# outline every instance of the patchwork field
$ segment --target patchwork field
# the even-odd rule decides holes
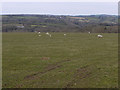
[[[3,88],[113,88],[118,87],[118,34],[102,34],[104,38],[98,38],[97,35],[99,34],[77,33],[69,33],[65,36],[61,33],[51,33],[52,35],[51,39],[48,35],[44,33],[40,34],[43,36],[39,37],[37,33],[3,33],[3,45],[2,70],[3,68],[2,75],[3,80],[2,84]]]

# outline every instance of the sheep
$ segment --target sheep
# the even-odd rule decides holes
[[[102,38],[104,36],[100,35],[96,35],[99,37],[97,38]]]
[[[46,34],[49,35],[48,31]]]
[[[88,32],[89,34],[91,33],[89,32]]]
[[[51,34],[48,35],[51,37]]]
[[[63,35],[66,36],[66,34]]]
[[[39,36],[41,36],[40,34]]]
[[[41,32],[38,32],[39,35]]]

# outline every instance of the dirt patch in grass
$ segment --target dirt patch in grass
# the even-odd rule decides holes
[[[92,74],[91,70],[90,70],[89,66],[87,66],[77,69],[75,73],[74,72],[74,76],[73,81],[72,79],[69,83],[68,81],[68,84],[64,87],[67,88],[71,87],[76,84],[76,82],[88,77]]]
[[[53,70],[57,68],[59,68],[63,65],[55,65],[53,66],[52,66],[44,71],[42,72],[38,72],[34,74],[29,75],[23,78],[26,79],[34,79],[36,75],[41,74],[39,75],[47,73],[49,71]]]
[[[45,67],[45,70],[41,72],[39,72],[29,75],[23,78],[26,80],[27,78],[27,80],[34,79],[39,73],[41,75],[53,70],[57,68],[59,68],[63,66],[61,64],[65,62],[69,61],[71,60],[64,60],[59,62],[58,62],[54,64],[48,65],[49,66]]]
[[[51,58],[49,57],[42,57],[39,59],[44,60],[49,60]]]

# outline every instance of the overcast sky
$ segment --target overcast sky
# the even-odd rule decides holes
[[[0,0],[3,2],[118,2],[120,0]]]
[[[15,0],[18,2],[14,2],[14,0],[4,0],[4,2],[2,4],[2,14],[44,14],[61,15],[87,15],[104,14],[117,15],[118,13],[118,0],[109,0],[110,1],[112,2],[107,2],[109,1],[107,0],[103,0],[106,2],[92,2],[92,1],[96,1],[95,0],[84,0],[84,3],[83,0],[79,0],[79,2],[73,2],[73,0],[72,0],[66,0],[70,2],[52,2],[55,0],[49,0],[49,3],[48,0],[43,0],[47,2],[40,2],[41,1],[39,0],[28,0],[30,1],[32,2],[27,2],[28,1],[26,0],[24,0],[25,1],[27,1],[26,2],[20,2],[19,0]],[[40,1],[38,2],[34,2],[36,1]],[[74,1],[78,1],[76,0],[74,0]],[[24,1],[23,0],[22,0],[20,1]],[[87,2],[89,1],[91,2]],[[97,0],[98,1],[100,0]]]

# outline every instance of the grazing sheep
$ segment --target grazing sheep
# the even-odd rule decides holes
[[[39,36],[41,36],[40,34]]]
[[[39,35],[41,32],[38,32]]]
[[[49,35],[48,31],[46,34]]]
[[[63,35],[66,36],[66,34]]]
[[[96,35],[99,37],[97,38],[102,38],[104,36],[100,35]]]
[[[51,33],[49,36],[51,37]]]
[[[89,34],[91,33],[89,32],[88,32]]]

